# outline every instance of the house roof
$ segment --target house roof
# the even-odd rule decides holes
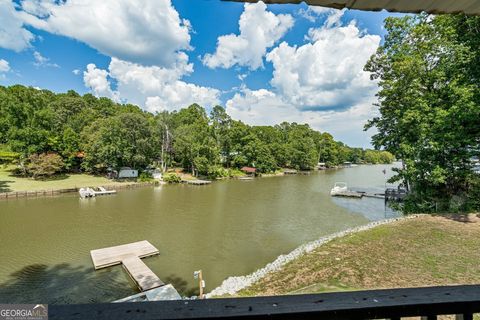
[[[256,168],[250,167],[245,167],[247,166],[243,167],[242,166],[241,171],[243,171],[249,173],[254,173],[256,172]]]
[[[341,9],[345,8],[372,11],[379,11],[383,9],[392,12],[418,13],[423,11],[434,14],[443,13],[463,13],[471,15],[480,15],[480,1],[476,0],[419,0],[415,1],[411,0],[262,0],[268,4],[285,4],[290,3],[297,4],[305,1],[307,4]],[[249,2],[257,2],[260,0],[226,0],[226,1]]]

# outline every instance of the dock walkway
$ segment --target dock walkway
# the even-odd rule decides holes
[[[140,290],[144,291],[165,285],[154,273],[145,265],[140,258],[142,258],[159,254],[159,250],[147,241],[146,240],[138,242],[106,248],[93,250],[90,252],[93,263],[96,270],[119,264],[122,264],[124,268],[137,285]]]
[[[163,281],[161,281],[145,263],[138,257],[134,255],[132,255],[122,260],[123,267],[135,282],[141,291],[144,291],[159,287],[164,285]]]

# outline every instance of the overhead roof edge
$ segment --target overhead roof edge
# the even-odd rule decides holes
[[[474,0],[392,0],[304,0],[262,0],[267,4],[297,4],[304,2],[310,5],[328,7],[338,9],[346,8],[359,10],[376,11],[386,10],[390,12],[417,13],[424,12],[432,14],[439,14],[462,13],[469,15],[480,15],[480,0]],[[246,2],[255,3],[261,0],[222,0],[225,1]]]

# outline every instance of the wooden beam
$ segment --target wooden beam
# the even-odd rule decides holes
[[[128,319],[141,319],[145,320],[162,319],[328,319],[336,320],[353,319],[372,319],[395,318],[430,315],[457,314],[464,314],[466,319],[471,319],[471,314],[480,312],[480,285],[451,286],[360,291],[301,295],[265,297],[169,301],[130,303],[78,305],[49,305],[49,319],[75,320],[84,319],[98,320],[111,319],[121,320]]]

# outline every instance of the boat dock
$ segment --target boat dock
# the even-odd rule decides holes
[[[254,180],[254,177],[238,177],[237,180],[241,180],[248,181]]]
[[[141,259],[147,257],[159,254],[159,250],[147,241],[145,240],[138,242],[106,248],[93,250],[90,253],[95,270],[108,267],[115,265],[122,264],[124,268],[141,291],[145,291],[163,286],[165,284],[153,272],[147,265],[145,265]]]
[[[353,191],[340,191],[333,194],[331,195],[333,196],[342,197],[357,198],[361,198],[365,195],[364,194],[359,192]]]
[[[340,191],[334,194],[332,194],[332,196],[345,197],[354,198],[358,198],[360,199],[364,197],[372,198],[385,199],[385,194],[379,193],[371,193],[359,191],[348,190],[346,191]]]
[[[198,180],[182,180],[182,182],[193,185],[204,185],[211,184],[211,181],[207,180],[202,180],[196,179]]]
[[[334,194],[332,194],[332,196],[337,197],[356,198],[360,199],[364,197],[367,198],[385,199],[388,200],[399,200],[403,199],[403,195],[399,195],[390,193],[387,192],[387,194],[383,193],[372,193],[361,191],[356,191],[348,190],[346,191],[341,191]]]

